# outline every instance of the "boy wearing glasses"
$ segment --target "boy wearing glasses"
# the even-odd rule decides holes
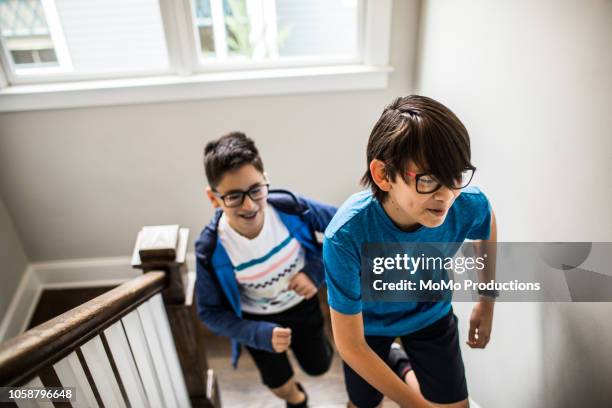
[[[429,98],[414,95],[397,99],[386,107],[371,133],[367,148],[368,168],[361,181],[372,190],[355,194],[342,205],[326,230],[323,250],[334,339],[338,350],[344,361],[345,382],[349,397],[349,405],[362,408],[379,406],[384,394],[404,407],[468,407],[468,392],[459,343],[456,318],[448,301],[430,302],[362,302],[360,259],[363,245],[369,243],[402,242],[463,242],[466,238],[483,241],[476,245],[493,246],[496,239],[495,219],[487,197],[475,187],[468,187],[475,169],[470,160],[470,143],[467,131],[459,120],[448,108]],[[482,293],[472,312],[467,344],[473,348],[484,348],[489,340],[492,325],[494,293]],[[492,278],[494,265],[486,265],[484,278]],[[394,341],[398,336],[402,341],[407,357]]]
[[[323,319],[316,293],[324,278],[321,245],[316,241],[315,231],[323,232],[336,211],[333,207],[298,197],[287,191],[269,191],[262,161],[253,141],[242,133],[233,132],[207,144],[204,151],[204,166],[209,185],[205,192],[216,211],[211,222],[202,232],[196,243],[197,278],[196,283],[197,304],[199,317],[214,333],[232,338],[232,364],[236,367],[242,345],[246,346],[260,372],[263,383],[277,396],[286,401],[287,407],[307,407],[307,395],[301,385],[294,380],[293,373],[286,351],[291,348],[303,370],[310,375],[321,375],[329,369],[333,354],[333,350],[323,331]]]

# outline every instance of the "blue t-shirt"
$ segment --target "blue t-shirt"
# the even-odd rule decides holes
[[[323,253],[328,291],[328,301],[331,308],[343,314],[355,314],[362,312],[364,323],[364,331],[366,335],[400,336],[414,332],[435,322],[447,314],[450,309],[450,302],[362,302],[361,285],[361,252],[363,243],[404,242],[463,242],[466,238],[475,240],[488,239],[490,234],[491,207],[487,198],[477,187],[470,186],[462,190],[450,208],[443,224],[434,228],[420,226],[416,231],[408,232],[400,230],[387,215],[380,203],[369,190],[353,194],[339,209],[325,231]]]

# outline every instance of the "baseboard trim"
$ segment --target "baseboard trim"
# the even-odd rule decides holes
[[[30,263],[25,272],[12,299],[8,309],[0,325],[0,343],[25,331],[38,303],[40,296],[45,289],[61,289],[118,285],[138,276],[142,273],[132,268],[130,257],[110,257],[106,258],[92,258]]]
[[[23,275],[6,313],[0,324],[0,342],[4,341],[19,334],[25,330],[33,314],[41,294],[46,289],[65,289],[119,285],[140,275],[142,272],[131,267],[131,256],[121,257],[89,258],[30,263]],[[194,253],[188,253],[186,259],[189,270],[194,270],[195,258]]]
[[[111,258],[100,258],[78,259],[32,263],[31,266],[44,289],[54,289],[84,287],[103,286],[109,284],[119,284],[138,276],[142,273],[132,268],[130,264],[132,258],[128,257],[113,257]]]
[[[13,337],[24,331],[33,314],[43,289],[37,277],[35,271],[30,264],[26,269],[12,298],[6,313],[0,325],[0,342]]]

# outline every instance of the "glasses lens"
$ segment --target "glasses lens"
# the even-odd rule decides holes
[[[249,197],[253,200],[260,200],[266,197],[268,193],[268,186],[264,185],[260,185],[262,186],[257,186],[249,190],[248,195],[249,193]]]
[[[468,186],[472,179],[474,174],[474,170],[472,169],[467,169],[463,171],[461,175],[461,179],[457,181],[456,189],[457,188],[463,188]]]
[[[227,207],[234,207],[239,206],[241,205],[243,201],[244,195],[243,193],[238,192],[236,193],[232,193],[225,196],[224,197],[224,202]]]
[[[430,175],[423,175],[419,177],[417,184],[417,192],[422,193],[430,193],[438,189],[440,185],[436,178]]]

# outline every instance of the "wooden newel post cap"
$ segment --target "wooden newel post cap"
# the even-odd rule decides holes
[[[189,231],[188,228],[182,228],[178,225],[165,225],[161,226],[146,226],[138,233],[132,259],[132,267],[145,270],[160,269],[168,269],[185,263]]]
[[[164,225],[162,226],[147,226],[142,228],[137,237],[132,259],[132,266],[145,272],[157,270],[166,271],[169,279],[167,288],[163,291],[164,303],[169,304],[184,304],[186,295],[187,269],[185,262],[188,240],[189,230],[178,225]]]

